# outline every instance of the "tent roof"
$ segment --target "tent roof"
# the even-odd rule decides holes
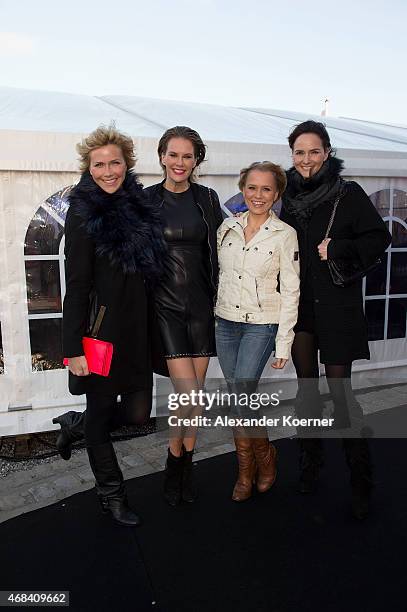
[[[179,124],[190,125],[197,129],[203,138],[208,141],[287,145],[287,136],[292,126],[311,117],[320,121],[322,117],[296,112],[255,108],[239,108],[216,105],[118,95],[100,97],[63,93],[0,87],[0,130],[37,131],[67,133],[85,133],[94,129],[96,125],[114,120],[118,128],[136,137],[158,138],[166,128]],[[407,127],[352,119],[327,117],[323,118],[329,130],[333,146],[340,148],[379,151],[407,152]]]
[[[310,118],[320,121],[322,117],[296,112],[255,108],[240,108],[119,95],[98,97],[55,92],[37,91],[0,87],[0,170],[60,172],[78,172],[76,143],[99,124],[115,121],[118,128],[135,138],[139,161],[136,169],[143,175],[161,175],[156,152],[157,140],[166,128],[176,125],[190,125],[199,132],[208,146],[208,159],[202,167],[203,174],[235,176],[240,168],[256,159],[272,159],[287,168],[291,162],[286,136],[295,124]],[[346,176],[357,176],[405,177],[407,173],[407,128],[403,126],[381,124],[353,119],[326,117],[324,121],[329,129],[332,143],[338,150],[338,155],[346,160]]]

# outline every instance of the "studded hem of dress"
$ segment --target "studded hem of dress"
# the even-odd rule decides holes
[[[172,354],[164,355],[166,359],[172,359],[188,357],[192,358],[203,357],[215,357],[217,353],[213,352],[204,352],[200,353],[186,353]]]

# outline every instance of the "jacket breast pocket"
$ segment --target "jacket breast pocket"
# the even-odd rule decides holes
[[[218,257],[220,268],[227,271],[233,264],[234,259],[236,252],[236,245],[234,245],[231,239],[226,236],[224,240],[218,250]]]
[[[271,271],[279,271],[279,254],[274,250],[272,245],[260,244],[253,248],[256,250],[257,248],[258,262],[258,275],[264,277],[268,276]]]

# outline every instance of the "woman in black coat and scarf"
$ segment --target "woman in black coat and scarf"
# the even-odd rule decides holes
[[[70,392],[75,395],[86,394],[86,419],[83,413],[69,413],[53,420],[62,426],[59,442],[60,450],[67,452],[69,458],[71,441],[84,433],[90,464],[96,480],[96,488],[104,511],[110,511],[115,521],[122,525],[134,526],[140,523],[139,517],[128,507],[123,479],[109,433],[123,423],[141,424],[148,420],[151,409],[152,372],[148,333],[146,282],[154,282],[161,274],[163,256],[166,250],[157,210],[149,203],[135,174],[130,171],[135,162],[133,141],[112,127],[100,126],[77,146],[80,157],[82,175],[79,183],[73,189],[69,197],[70,204],[65,225],[66,289],[63,311],[63,351],[68,360]],[[90,373],[81,340],[86,335],[101,305],[107,308],[97,337],[113,344],[113,355],[109,376]],[[121,396],[120,408],[116,400]]]
[[[288,137],[294,165],[287,173],[288,185],[284,194],[280,218],[297,230],[299,244],[300,266],[300,299],[298,319],[292,351],[292,357],[299,381],[295,410],[300,416],[317,417],[321,415],[322,405],[318,387],[319,370],[318,351],[325,370],[334,409],[335,427],[348,428],[363,415],[351,389],[351,368],[353,360],[369,358],[367,327],[363,309],[362,284],[361,279],[345,287],[334,285],[327,264],[327,259],[339,259],[358,262],[364,270],[372,265],[384,252],[390,243],[391,237],[383,221],[363,189],[356,182],[344,180],[341,176],[343,162],[333,156],[328,132],[323,124],[311,120],[297,125]],[[351,476],[353,515],[363,519],[368,513],[371,484],[371,464],[367,440],[350,428],[343,444]],[[300,441],[301,455],[300,492],[305,493],[315,490],[322,459],[322,439],[305,435]],[[324,239],[336,200],[338,204],[329,238]]]

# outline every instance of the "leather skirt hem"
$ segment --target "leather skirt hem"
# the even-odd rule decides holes
[[[163,355],[167,359],[174,359],[188,357],[194,358],[199,357],[215,357],[217,353],[213,352],[202,352],[200,353],[182,353]]]

